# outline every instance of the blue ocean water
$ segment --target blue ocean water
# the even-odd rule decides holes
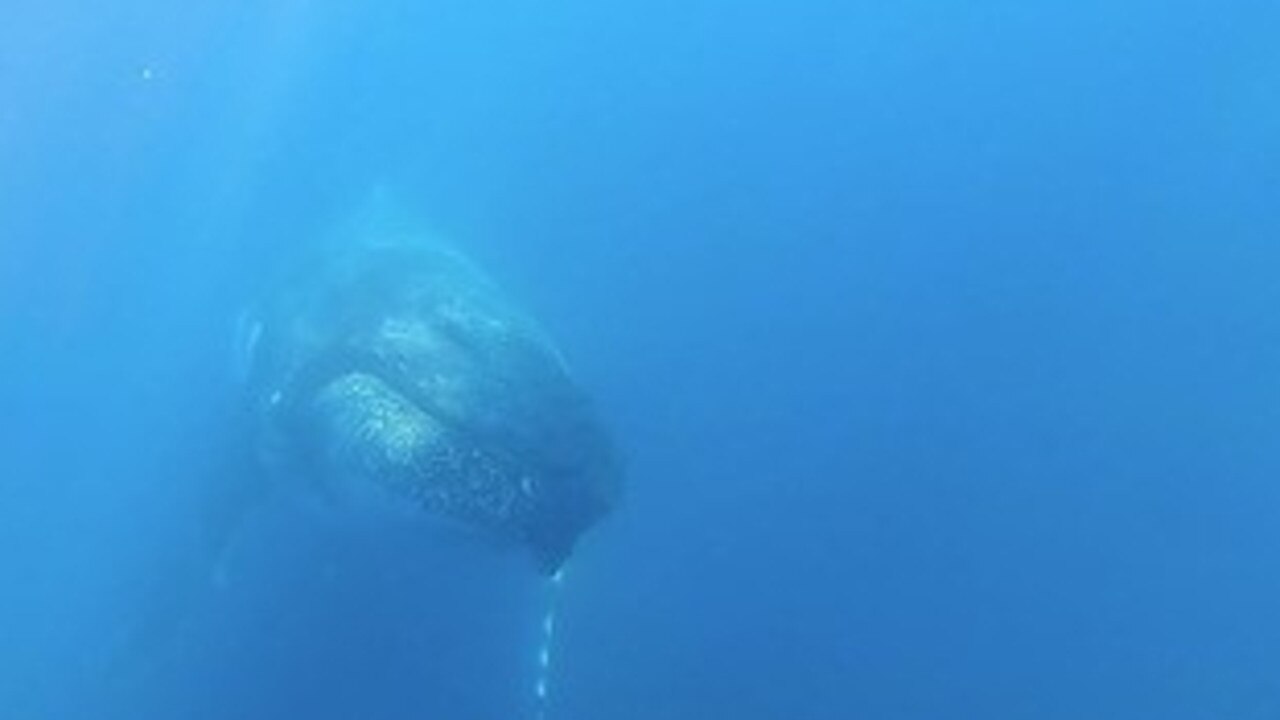
[[[1280,710],[1280,340],[1280,7],[1272,2],[744,2],[426,2],[15,2],[0,12],[0,718],[533,718],[539,627],[549,592],[527,569],[486,547],[439,547],[412,526],[330,529],[281,504],[240,517],[248,472],[236,450],[235,324],[291,252],[329,231],[375,185],[390,185],[440,234],[457,242],[544,322],[611,425],[627,460],[626,502],[583,541],[559,591],[547,720],[690,718],[1275,718]]]

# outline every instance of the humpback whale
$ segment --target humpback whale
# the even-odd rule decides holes
[[[588,397],[572,375],[557,346],[528,311],[508,297],[489,276],[455,247],[421,231],[382,195],[338,233],[315,244],[313,255],[275,285],[244,330],[244,378],[257,455],[272,475],[294,478],[344,503],[393,507],[442,519],[527,548],[543,572],[555,574],[582,534],[616,505],[621,475],[612,440]]]

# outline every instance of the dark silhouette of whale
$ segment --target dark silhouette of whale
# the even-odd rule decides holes
[[[245,340],[245,379],[258,453],[272,474],[299,478],[342,500],[412,508],[527,546],[544,572],[554,573],[570,554],[578,538],[617,503],[621,474],[611,439],[550,338],[530,316],[457,250],[413,229],[383,198],[279,283],[256,314]]]

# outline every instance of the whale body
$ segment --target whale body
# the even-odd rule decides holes
[[[616,505],[621,473],[612,441],[585,392],[573,378],[557,347],[534,319],[456,248],[384,217],[364,218],[280,283],[254,315],[245,382],[260,457],[273,474],[286,475],[355,505],[382,504],[428,514],[529,548],[541,569],[552,574],[563,564],[581,535]]]

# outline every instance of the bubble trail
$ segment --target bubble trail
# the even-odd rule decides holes
[[[534,716],[537,720],[545,720],[547,715],[548,695],[552,665],[552,649],[554,639],[559,596],[563,583],[564,572],[563,568],[552,577],[549,587],[547,608],[543,618],[537,657],[537,667],[534,688],[535,711]]]

